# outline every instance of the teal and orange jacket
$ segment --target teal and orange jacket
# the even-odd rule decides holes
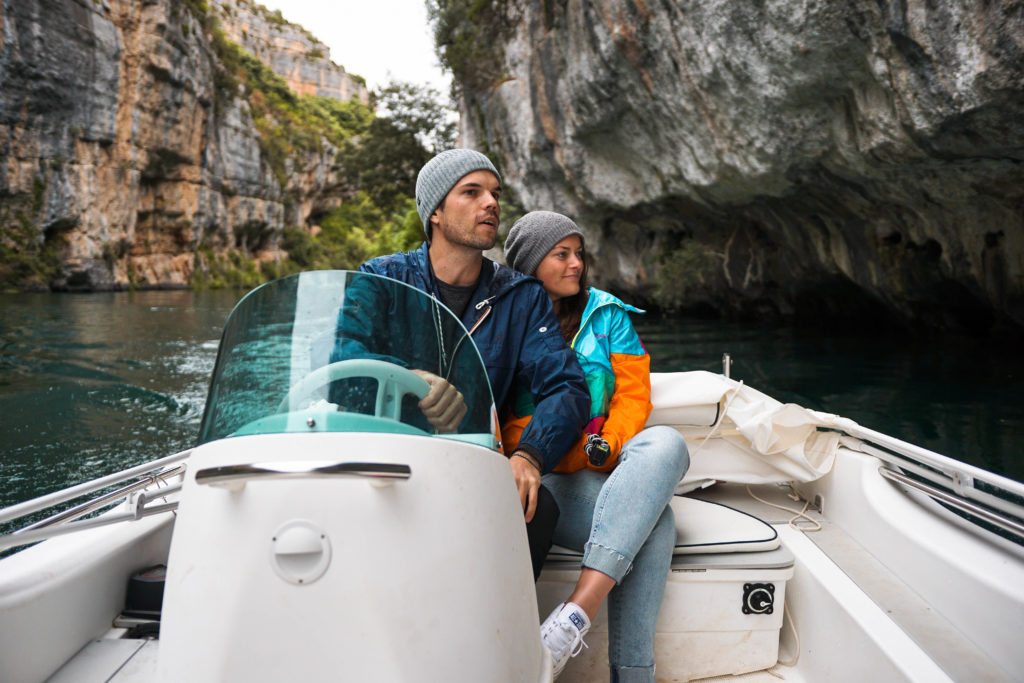
[[[640,313],[644,312],[623,302],[610,293],[591,287],[579,330],[570,344],[582,366],[591,397],[590,419],[580,438],[553,470],[557,472],[572,472],[587,468],[605,472],[615,469],[623,444],[643,429],[651,412],[650,359],[629,318],[628,312]],[[512,407],[512,414],[502,427],[502,439],[506,452],[512,452],[535,409],[528,392],[517,390]],[[592,467],[582,448],[589,433],[600,434],[609,444],[612,454],[601,467]]]

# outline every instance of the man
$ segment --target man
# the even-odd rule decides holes
[[[549,493],[540,486],[540,474],[550,472],[578,438],[589,416],[590,398],[580,365],[563,339],[548,296],[539,282],[483,257],[482,251],[495,246],[500,216],[500,175],[486,156],[472,150],[456,149],[442,152],[425,164],[417,177],[416,204],[428,240],[416,251],[377,257],[360,266],[361,271],[387,276],[415,287],[438,298],[460,318],[481,352],[498,410],[502,410],[516,381],[530,388],[536,405],[536,414],[523,433],[516,451],[508,458],[524,510],[536,579],[550,544],[558,509]],[[432,388],[419,405],[427,418],[439,429],[453,428],[467,411],[458,390],[436,374],[420,373]]]

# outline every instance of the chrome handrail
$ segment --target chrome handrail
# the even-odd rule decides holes
[[[857,436],[851,436],[857,443],[844,442],[844,446],[875,457],[891,467],[907,471],[931,483],[948,489],[953,496],[1016,518],[1024,519],[1024,505],[977,488],[978,482],[1019,500],[1024,500],[1024,484],[935,454],[930,455],[942,458],[945,462],[929,461],[909,453],[896,452],[891,443],[883,445]]]
[[[885,478],[921,491],[938,501],[993,525],[1024,538],[1024,524],[1017,520],[1009,518],[1000,513],[974,503],[956,494],[940,489],[898,472],[883,465],[877,470]]]
[[[101,495],[9,533],[0,534],[0,550],[29,544],[81,530],[126,521],[130,521],[176,509],[177,501],[166,502],[166,496],[181,490],[181,483],[167,483],[172,478],[182,479],[186,470],[185,462],[169,468],[172,464],[186,459],[192,454],[191,449],[136,466],[78,485],[32,499],[0,510],[0,523],[15,521],[37,512],[68,502],[87,494],[143,475],[140,479],[118,489]],[[136,494],[132,509],[119,513],[112,510],[101,516],[82,520],[83,516]],[[162,482],[167,484],[156,491],[144,490]],[[149,504],[161,498],[163,503]]]
[[[152,461],[109,475],[32,499],[0,510],[0,523],[11,521],[74,499],[86,494],[126,481],[134,477],[149,473],[185,459],[191,455],[192,450],[191,449]]]
[[[58,513],[38,522],[24,527],[16,533],[47,527],[67,521],[74,520],[88,513],[106,506],[131,494],[163,481],[169,478],[184,474],[186,467],[183,463],[176,467],[146,476],[133,483]],[[162,489],[158,497],[163,497],[172,492],[172,487]],[[173,487],[173,490],[180,490],[180,485]]]
[[[220,486],[232,489],[243,488],[248,481],[256,479],[283,479],[329,477],[355,477],[366,478],[388,484],[392,480],[408,480],[411,476],[411,467],[403,464],[359,462],[327,462],[281,462],[242,464],[213,467],[197,471],[195,476],[197,484]]]

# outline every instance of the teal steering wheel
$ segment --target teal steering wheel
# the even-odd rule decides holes
[[[427,382],[410,370],[395,364],[375,359],[348,359],[330,363],[311,372],[292,387],[276,409],[278,413],[292,410],[297,401],[307,396],[317,389],[337,380],[349,378],[367,378],[376,380],[378,385],[375,406],[375,416],[399,420],[401,409],[401,398],[409,392],[420,399],[426,396],[430,388]]]

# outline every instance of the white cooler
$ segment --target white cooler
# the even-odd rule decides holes
[[[744,673],[769,668],[777,662],[786,583],[793,575],[794,555],[782,545],[774,528],[760,519],[721,504],[676,495],[671,503],[676,516],[678,540],[659,618],[655,646],[657,676],[659,680],[682,681],[713,676]],[[542,619],[569,596],[578,577],[581,554],[554,547],[537,586],[539,613]],[[559,678],[559,682],[607,680],[607,617],[603,606],[584,640],[589,647],[572,660]]]

